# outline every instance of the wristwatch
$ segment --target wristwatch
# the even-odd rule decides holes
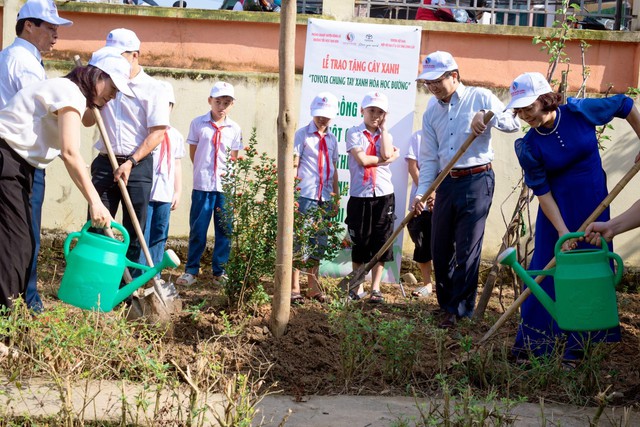
[[[138,160],[137,162],[133,156],[134,155],[129,155],[126,160],[131,162],[132,164],[132,168],[137,166],[138,164]]]

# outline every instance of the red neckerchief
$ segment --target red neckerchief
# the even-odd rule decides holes
[[[380,137],[380,133],[373,138],[371,134],[368,130],[364,130],[363,132],[369,143],[369,144],[366,150],[367,155],[377,156],[376,143]],[[377,164],[375,165],[366,166],[364,171],[363,184],[367,185],[367,181],[371,181],[374,188],[376,184]]]

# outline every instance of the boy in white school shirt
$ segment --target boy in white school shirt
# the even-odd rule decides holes
[[[346,138],[346,149],[349,154],[350,184],[350,198],[348,202],[346,223],[352,243],[352,265],[354,271],[372,259],[392,234],[395,217],[395,199],[389,164],[399,158],[399,151],[393,144],[393,139],[386,129],[386,116],[389,106],[387,96],[379,92],[370,92],[365,95],[361,104],[361,112],[363,116],[363,123],[348,130]],[[371,269],[372,281],[372,290],[369,302],[381,304],[384,300],[380,287],[385,262],[393,261],[393,253],[390,247],[380,258],[378,263]],[[351,300],[358,300],[363,296],[362,282],[356,291],[352,291],[349,296]]]
[[[235,101],[234,88],[231,84],[224,82],[216,82],[212,89],[208,100],[211,110],[205,114],[194,119],[191,123],[187,141],[190,146],[190,157],[193,163],[193,186],[190,216],[190,227],[188,257],[184,273],[175,283],[183,285],[190,285],[196,282],[200,267],[200,261],[206,245],[207,230],[213,216],[215,237],[212,259],[213,284],[222,284],[226,279],[224,267],[229,258],[231,246],[229,227],[224,218],[224,211],[226,206],[221,177],[227,172],[227,158],[235,159],[243,146],[241,127],[227,116]]]
[[[181,160],[184,156],[184,138],[180,132],[173,127],[169,126],[160,145],[153,153],[153,180],[149,205],[147,211],[147,220],[144,235],[154,265],[158,265],[162,260],[168,235],[170,218],[170,213],[177,208],[181,197],[182,175]],[[161,81],[160,83],[167,93],[171,111],[175,104],[175,96],[173,88],[169,82]],[[139,264],[147,265],[147,261],[145,255],[141,252]],[[160,281],[160,273],[156,278]]]
[[[298,184],[299,192],[297,214],[303,215],[311,209],[324,206],[328,203],[333,203],[335,195],[339,194],[338,183],[337,164],[339,155],[337,139],[329,130],[330,121],[338,114],[338,100],[334,95],[328,92],[321,92],[312,100],[311,109],[312,122],[297,131],[294,138],[294,166],[296,170],[296,176],[301,180]],[[318,234],[310,238],[309,244],[311,253],[307,254],[311,265],[307,270],[309,288],[307,297],[323,303],[327,301],[327,297],[319,286],[318,279],[319,263],[323,255],[327,242],[327,237],[320,229]],[[292,278],[291,304],[300,304],[304,302],[304,298],[301,293],[299,280],[300,270],[294,268]],[[296,242],[296,250],[305,243]],[[336,204],[330,211],[339,208]]]

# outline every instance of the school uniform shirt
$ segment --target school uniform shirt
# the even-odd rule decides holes
[[[353,155],[350,154],[348,162],[350,173],[350,196],[359,197],[377,197],[385,195],[392,194],[394,190],[391,178],[391,171],[389,165],[378,165],[376,168],[376,179],[375,188],[371,180],[364,181],[364,176],[365,168],[358,164]],[[351,128],[347,131],[346,140],[346,149],[348,153],[353,149],[358,147],[366,152],[369,142],[364,133],[366,127],[363,122],[359,125]],[[380,138],[376,143],[376,155],[380,156]],[[378,129],[372,136],[374,138],[381,133]],[[393,143],[392,135],[388,134],[390,139],[389,143]]]
[[[329,130],[325,135],[325,141],[327,146],[328,160],[323,155],[322,187],[320,195],[320,181],[321,177],[319,169],[319,144],[321,137],[315,133],[319,131],[312,120],[308,125],[300,129],[295,133],[294,142],[294,155],[299,158],[298,163],[297,175],[301,180],[298,185],[300,189],[300,196],[311,199],[326,201],[331,199],[331,194],[333,191],[333,182],[335,171],[334,164],[337,163],[339,156],[337,139]],[[329,171],[328,176],[326,171]]]
[[[120,156],[128,156],[133,154],[149,134],[149,129],[158,126],[170,126],[169,116],[170,114],[169,101],[166,91],[160,82],[148,75],[142,70],[128,83],[136,97],[130,97],[118,92],[115,99],[107,103],[101,110],[101,115],[105,125],[107,134],[113,148],[114,154]],[[102,153],[107,153],[101,136],[96,143],[94,147]]]
[[[42,57],[36,46],[25,40],[17,37],[12,44],[0,52],[0,108],[4,108],[12,97],[20,90],[28,86],[42,81],[46,79],[45,71],[42,62]]]
[[[456,163],[453,168],[460,169],[478,166],[490,163],[495,158],[491,143],[490,127],[494,127],[504,132],[516,132],[520,128],[520,123],[510,110],[505,111],[504,104],[488,89],[473,87],[466,87],[461,82],[448,103],[443,102],[431,96],[424,114],[422,126],[423,136],[419,159],[420,167],[420,176],[417,194],[422,196],[435,179],[439,171],[443,170],[472,132],[470,128],[471,122],[475,114],[481,110],[492,111],[494,116],[489,123],[486,131],[476,137],[473,143]]]
[[[76,84],[65,78],[58,78],[42,81],[27,87],[18,92],[0,112],[0,135],[15,152],[36,168],[43,169],[60,154],[60,146],[58,116],[54,113],[62,108],[69,107],[77,111],[81,117],[86,108],[87,101]]]
[[[170,126],[166,132],[164,141],[153,151],[154,173],[150,200],[156,202],[171,203],[173,199],[175,178],[175,164],[180,162],[185,155],[184,142],[184,138],[178,130]]]
[[[224,121],[220,130],[221,134],[219,147],[216,160],[214,157],[215,151],[213,141],[215,131],[211,123],[211,112],[195,118],[191,123],[186,143],[196,146],[193,164],[193,189],[201,191],[214,191],[223,192],[221,176],[227,171],[227,160],[231,151],[243,149],[243,143],[241,129],[239,125],[227,116]]]
[[[418,160],[419,159],[420,147],[422,136],[422,131],[420,130],[413,133],[410,140],[407,153],[404,158],[406,162],[410,159],[418,162],[418,169],[420,168]],[[409,177],[412,182],[412,186],[410,195],[409,200],[409,206],[411,205],[413,200],[415,197],[417,189],[417,185],[413,181],[410,175]]]

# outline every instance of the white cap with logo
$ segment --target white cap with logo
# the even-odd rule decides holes
[[[364,109],[370,107],[377,107],[381,109],[386,112],[388,112],[389,105],[387,96],[382,93],[378,92],[368,92],[364,97],[360,106]]]
[[[338,100],[332,93],[328,92],[322,92],[317,94],[313,100],[310,107],[311,117],[324,117],[330,119],[334,119],[338,112]]]
[[[128,96],[133,97],[134,93],[128,85],[130,79],[131,65],[117,50],[105,47],[94,52],[88,64],[98,68],[108,74],[119,91]]]
[[[512,83],[510,89],[511,100],[505,109],[520,108],[527,107],[535,102],[540,95],[553,92],[547,80],[541,73],[535,72],[530,72],[519,75]]]
[[[210,92],[210,97],[216,98],[225,96],[229,96],[235,100],[234,92],[234,88],[231,84],[224,82],[216,82]]]
[[[40,19],[51,24],[62,26],[69,26],[73,24],[73,22],[59,17],[56,5],[53,0],[28,0],[19,10],[17,18],[17,21],[28,18]]]
[[[457,70],[458,66],[452,55],[450,53],[442,51],[436,51],[426,56],[423,61],[423,72],[418,76],[417,80],[435,80],[442,76],[445,73],[449,71]]]
[[[139,51],[141,42],[133,31],[123,28],[119,28],[111,31],[108,35],[106,39],[105,47],[111,47],[120,51],[120,53],[126,52],[130,52]]]

